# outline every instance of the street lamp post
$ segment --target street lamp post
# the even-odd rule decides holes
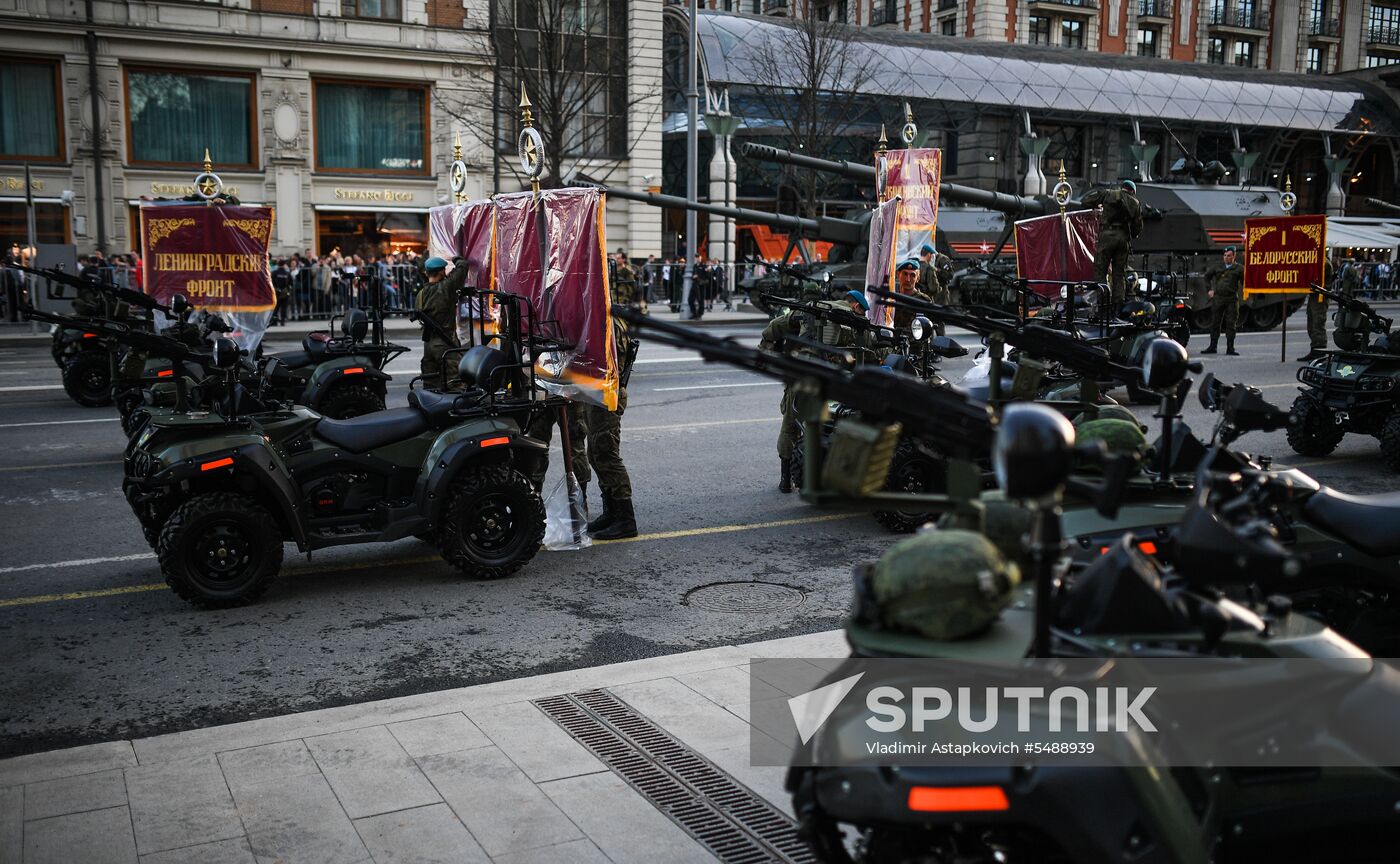
[[[716,155],[723,153],[723,193],[725,206],[730,206],[730,175],[732,163],[730,149],[732,136],[741,123],[730,111],[727,89],[719,92],[707,91],[707,108],[704,121],[715,142]],[[733,264],[735,253],[732,243],[730,221],[728,217],[721,219],[721,262],[728,270],[731,289],[737,282]]]
[[[689,40],[687,56],[687,201],[693,204],[697,202],[698,170],[698,7],[697,0],[690,0],[688,5],[689,17]],[[686,213],[685,247],[686,259],[683,276],[680,317],[684,321],[690,318],[690,299],[694,284],[694,270],[697,234],[697,212],[689,207]]]

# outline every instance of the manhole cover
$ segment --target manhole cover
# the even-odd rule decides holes
[[[711,611],[749,613],[765,613],[787,611],[802,605],[805,595],[801,589],[786,585],[756,581],[734,581],[708,584],[690,590],[683,597],[684,604]]]

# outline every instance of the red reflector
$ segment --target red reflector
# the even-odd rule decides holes
[[[226,457],[221,459],[206,463],[201,465],[201,471],[209,471],[224,467],[232,466],[235,463],[232,457]]]
[[[907,805],[911,811],[929,812],[1005,811],[1009,809],[1009,803],[1003,789],[997,786],[975,787],[911,787]]]
[[[1184,303],[1176,303],[1174,307],[1176,309],[1181,309],[1185,308]]]
[[[342,374],[348,375],[353,374],[361,374],[365,371],[363,367],[353,367],[342,370]]]
[[[509,437],[499,437],[488,439],[482,441],[479,446],[483,448],[507,444],[511,441]]]
[[[174,373],[173,369],[166,369],[164,370],[158,370],[156,374],[157,376],[162,378],[167,377],[171,377]]]
[[[84,333],[82,337],[83,339],[97,338],[99,334],[93,333]]]
[[[1145,554],[1149,555],[1153,555],[1157,554],[1157,548],[1154,541],[1143,541],[1138,544],[1138,549]]]
[[[1110,548],[1108,546],[1104,546],[1099,548],[1099,554],[1102,555],[1106,554]]]

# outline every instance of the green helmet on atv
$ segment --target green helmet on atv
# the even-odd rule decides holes
[[[1073,422],[1077,430],[1082,428],[1086,424],[1093,421],[1112,419],[1126,421],[1138,425],[1138,421],[1135,415],[1126,407],[1117,404],[1099,405],[1095,412],[1086,411],[1075,418]]]
[[[1105,418],[1101,415],[1099,419],[1091,420],[1078,425],[1076,431],[1076,439],[1078,444],[1084,444],[1101,441],[1110,454],[1135,454],[1140,457],[1145,457],[1149,449],[1149,445],[1142,429],[1135,420],[1130,421],[1114,418]]]
[[[975,532],[960,530],[928,530],[904,539],[892,546],[876,564],[871,580],[872,593],[878,605],[881,623],[889,629],[917,634],[933,640],[959,639],[978,633],[991,624],[1009,601],[1011,591],[1020,581],[1019,571],[987,538]]]

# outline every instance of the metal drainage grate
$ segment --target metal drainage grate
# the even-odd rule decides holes
[[[799,836],[794,822],[786,814],[648,720],[612,694],[598,689],[538,699],[533,703],[660,810],[726,864],[804,864],[818,860]]]
[[[708,584],[692,589],[685,594],[682,600],[684,604],[711,611],[749,613],[767,613],[794,610],[804,602],[805,594],[801,589],[787,585],[757,581],[730,581]]]

